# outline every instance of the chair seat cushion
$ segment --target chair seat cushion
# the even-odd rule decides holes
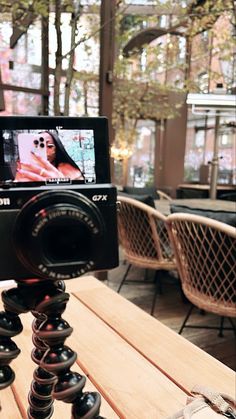
[[[201,216],[207,217],[230,225],[234,227],[236,226],[236,212],[224,211],[218,211],[195,208],[190,207],[181,205],[172,204],[171,203],[170,208],[171,213],[184,213],[195,214]]]
[[[151,195],[147,195],[137,194],[139,195],[134,194],[130,194],[122,192],[119,191],[119,195],[124,196],[135,199],[145,204],[151,206],[149,207],[155,208],[155,203],[153,197]]]
[[[160,199],[160,198],[155,187],[141,187],[143,188],[128,186],[124,186],[123,191],[125,193],[134,196],[139,196],[137,195],[146,196],[150,196],[154,199]]]

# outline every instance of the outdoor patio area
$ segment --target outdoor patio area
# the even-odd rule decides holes
[[[231,0],[32,0],[0,1],[0,419],[156,419],[236,417],[236,173],[236,52],[235,48],[236,32],[235,2]]]

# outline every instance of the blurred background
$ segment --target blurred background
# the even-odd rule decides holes
[[[36,0],[0,0],[0,115],[51,115],[92,116],[105,115],[109,118],[112,180],[120,189],[124,186],[145,187],[155,186],[175,198],[181,185],[209,185],[213,159],[217,162],[217,184],[231,188],[236,184],[235,165],[235,104],[231,99],[235,98],[235,50],[236,28],[233,0],[178,0],[174,1],[162,0],[66,0],[62,1]],[[204,193],[199,188],[198,196]]]

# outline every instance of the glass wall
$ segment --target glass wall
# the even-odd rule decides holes
[[[211,113],[205,115],[193,115],[191,111],[189,111],[188,118],[185,156],[184,179],[185,182],[196,183],[209,183],[210,177],[211,165],[210,163],[213,157],[215,134],[215,116]],[[219,161],[218,184],[236,184],[236,125],[234,116],[223,116],[220,117],[218,137],[219,151],[218,155]],[[201,178],[201,173],[205,172],[203,178]]]
[[[33,25],[29,27],[27,34],[22,35],[14,49],[10,49],[9,44],[9,40],[12,34],[12,28],[10,22],[0,22],[0,37],[1,75],[2,83],[4,84],[27,88],[40,89],[41,79],[40,71],[41,61],[41,27],[40,23],[37,19]],[[36,115],[40,112],[41,99],[40,94],[30,93],[11,90],[4,90],[4,101],[5,109],[3,114],[13,114]]]
[[[137,125],[136,136],[130,148],[125,150],[127,154],[121,150],[119,156],[119,150],[116,150],[116,155],[114,159],[114,175],[115,183],[122,186],[126,185],[138,187],[153,185],[154,181],[154,172],[155,138],[155,122],[148,120],[144,121],[140,120]]]
[[[41,95],[36,93],[21,92],[20,88],[41,89],[41,51],[42,47],[41,32],[41,18],[35,19],[24,34],[20,36],[14,48],[10,48],[9,41],[12,35],[12,30],[11,17],[9,17],[9,22],[5,21],[0,22],[0,47],[1,63],[0,61],[1,82],[6,85],[13,86],[13,90],[3,89],[5,110],[1,114],[30,115],[37,115],[41,113]],[[88,33],[96,32],[95,28],[99,28],[99,13],[94,14],[92,8],[90,13],[88,12],[81,15],[75,40],[78,44],[75,53],[73,68],[73,79],[71,91],[70,110],[70,116],[83,115],[94,116],[98,116],[98,85],[99,63],[99,37],[95,36],[88,36]],[[67,55],[71,48],[70,42],[71,34],[70,13],[62,13],[61,18],[62,44],[62,54],[65,58],[62,61],[62,65],[60,99],[60,105],[62,112],[64,108],[66,75],[68,65],[68,57]],[[55,13],[50,13],[49,20],[49,114],[53,115],[54,111],[53,107],[55,64],[55,53],[57,49],[57,40],[55,26]],[[79,43],[79,39],[84,39],[89,38],[84,42]],[[85,6],[88,1],[83,1]],[[94,0],[91,0],[91,4],[94,4]],[[95,2],[98,6],[101,2]]]

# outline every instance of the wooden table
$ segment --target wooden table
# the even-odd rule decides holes
[[[235,396],[235,376],[233,371],[134,305],[93,277],[89,276],[67,281],[67,290],[72,294],[63,317],[67,320],[74,329],[73,334],[65,342],[78,353],[77,363],[73,365],[72,370],[81,372],[87,376],[86,389],[90,391],[96,388],[102,396],[101,414],[107,418],[141,419],[160,419],[165,418],[177,411],[185,404],[187,395],[195,384],[199,383],[213,387],[221,392]],[[21,316],[24,327],[24,332],[13,339],[22,350],[21,354],[11,364],[16,373],[16,378],[11,387],[2,391],[0,395],[2,407],[0,417],[4,419],[15,419],[26,418],[27,396],[35,364],[31,360],[30,353],[32,348],[31,335],[31,327],[32,315],[28,313]],[[54,418],[70,419],[70,405],[55,401]]]
[[[185,206],[191,208],[208,210],[219,211],[226,211],[235,213],[236,211],[236,203],[231,201],[222,200],[204,199],[173,199],[172,201],[164,200],[155,200],[155,205],[156,209],[160,211],[161,213],[165,215],[169,215],[170,213],[170,204]]]

